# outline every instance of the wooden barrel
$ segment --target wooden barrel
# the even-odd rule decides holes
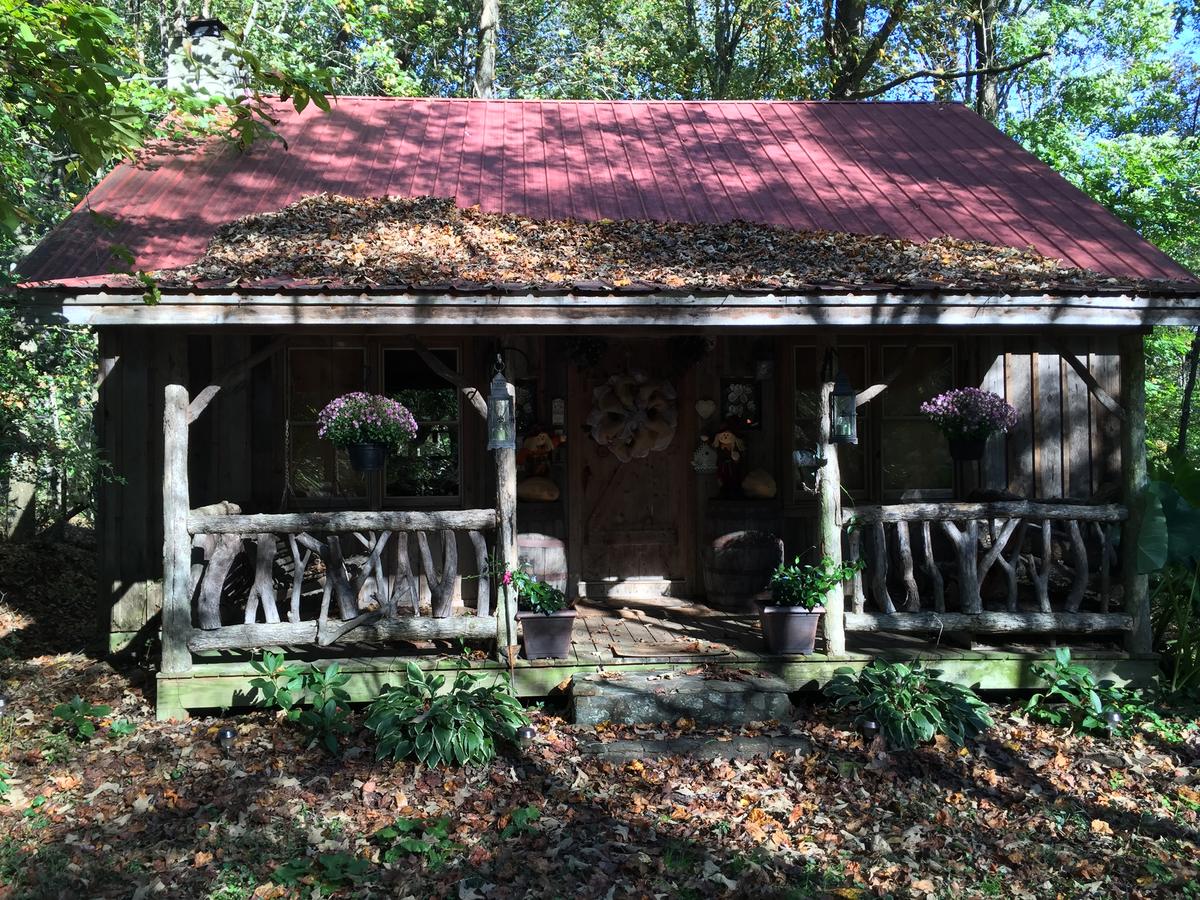
[[[517,550],[520,563],[540,579],[561,590],[567,592],[568,572],[565,542],[559,538],[539,533],[519,533],[517,537]]]
[[[750,612],[755,611],[755,599],[766,591],[773,571],[783,561],[784,547],[782,540],[770,533],[758,531],[737,531],[717,537],[706,549],[704,557],[704,580],[708,605],[729,611]]]

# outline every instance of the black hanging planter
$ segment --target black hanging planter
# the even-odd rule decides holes
[[[949,438],[949,448],[952,459],[962,462],[975,461],[982,459],[986,445],[986,438]]]
[[[346,448],[348,453],[351,465],[357,473],[380,472],[384,467],[387,455],[387,445],[379,442],[349,443]]]

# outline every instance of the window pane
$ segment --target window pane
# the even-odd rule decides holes
[[[914,499],[926,492],[947,492],[953,490],[953,467],[946,442],[934,424],[916,420],[896,420],[884,423],[883,454],[883,489],[888,498]]]
[[[332,444],[317,437],[316,418],[321,409],[337,396],[363,388],[365,359],[363,349],[295,348],[288,353],[290,383],[288,439],[289,479],[291,492],[296,498],[361,497],[366,495],[366,478],[354,472],[344,452],[336,452]]]
[[[413,446],[402,456],[393,456],[388,462],[384,493],[391,497],[457,497],[459,493],[460,390],[429,368],[415,351],[391,349],[384,351],[383,379],[384,393],[408,407],[417,420],[418,434]],[[430,351],[450,370],[458,371],[458,353],[450,348]]]
[[[917,348],[911,359],[905,364],[892,384],[882,395],[884,416],[921,416],[920,409],[921,404],[940,393],[953,387],[953,357],[952,348],[948,346],[927,346]],[[885,347],[883,353],[883,372],[891,372],[904,362],[908,347]]]

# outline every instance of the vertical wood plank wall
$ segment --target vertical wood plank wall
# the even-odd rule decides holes
[[[1062,359],[1060,352],[1073,353],[1086,364],[1110,395],[1119,396],[1120,386],[1117,335],[1076,335],[1052,342],[1023,336],[975,338],[976,385],[1003,395],[1019,412],[1018,422],[1005,441],[992,440],[979,467],[979,486],[986,489],[1009,491],[1026,497],[1046,499],[1064,497],[1083,499],[1095,496],[1118,502],[1120,486],[1120,422],[1094,399],[1077,373]]]

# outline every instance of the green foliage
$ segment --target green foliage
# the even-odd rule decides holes
[[[497,740],[512,742],[517,728],[529,722],[520,704],[506,684],[485,685],[482,678],[460,666],[452,683],[448,684],[444,674],[426,674],[411,660],[407,665],[405,682],[399,686],[387,687],[370,708],[365,726],[374,733],[378,741],[377,756],[381,759],[414,759],[431,768],[446,765],[484,765],[495,757]]]
[[[254,660],[251,665],[260,676],[249,683],[258,690],[258,704],[281,711],[288,720],[299,724],[305,731],[310,746],[319,745],[332,754],[339,753],[339,737],[352,731],[349,721],[349,695],[343,688],[349,679],[336,662],[322,668],[312,664],[305,666],[285,665],[283,653],[265,652],[262,660]]]
[[[115,719],[109,727],[109,734],[113,737],[127,737],[137,732],[137,725],[125,719]]]
[[[543,615],[547,615],[565,609],[569,604],[563,591],[538,578],[533,574],[522,568],[506,574],[506,583],[511,582],[517,593],[518,605],[522,608]]]
[[[774,604],[779,606],[800,607],[810,611],[822,605],[830,591],[842,584],[863,568],[863,561],[835,564],[831,557],[825,555],[816,566],[803,564],[798,556],[790,565],[781,563],[773,573],[770,584]]]
[[[941,671],[925,669],[920,661],[905,663],[875,660],[856,675],[852,669],[840,668],[824,689],[826,694],[833,698],[838,709],[850,708],[858,711],[856,722],[876,720],[889,748],[908,751],[942,733],[957,746],[994,725],[987,706],[970,688],[940,679]]]
[[[525,834],[534,830],[531,826],[542,817],[540,811],[537,807],[530,805],[513,809],[509,817],[509,824],[503,828],[500,835],[502,839],[507,840],[513,837]]]
[[[61,721],[63,730],[76,741],[83,742],[90,741],[97,731],[97,720],[108,716],[112,709],[106,705],[92,705],[77,695],[70,702],[58,704],[53,710],[53,717]]]
[[[333,853],[295,859],[278,866],[272,873],[271,879],[274,883],[287,887],[306,885],[316,888],[322,894],[361,884],[371,876],[371,865],[367,860],[345,853]]]
[[[1164,691],[1173,696],[1200,696],[1200,569],[1194,566],[1172,565],[1165,568],[1154,581],[1151,596],[1152,626],[1155,650],[1161,654],[1165,673]]]
[[[8,802],[7,796],[11,791],[11,781],[13,774],[7,763],[0,762],[0,804],[4,804]]]
[[[1035,675],[1044,681],[1047,687],[1033,695],[1023,708],[1032,718],[1059,727],[1075,727],[1090,733],[1105,733],[1109,727],[1105,717],[1108,709],[1121,713],[1122,721],[1116,730],[1125,734],[1142,722],[1169,739],[1179,739],[1178,735],[1146,701],[1140,691],[1126,689],[1109,680],[1098,681],[1088,668],[1072,662],[1069,647],[1056,648],[1054,663],[1036,663],[1032,666]]]
[[[462,846],[450,839],[451,822],[448,818],[420,819],[403,817],[372,834],[371,841],[380,847],[380,859],[387,864],[405,860],[410,856],[417,856],[431,869],[440,868],[450,856],[462,850]]]

